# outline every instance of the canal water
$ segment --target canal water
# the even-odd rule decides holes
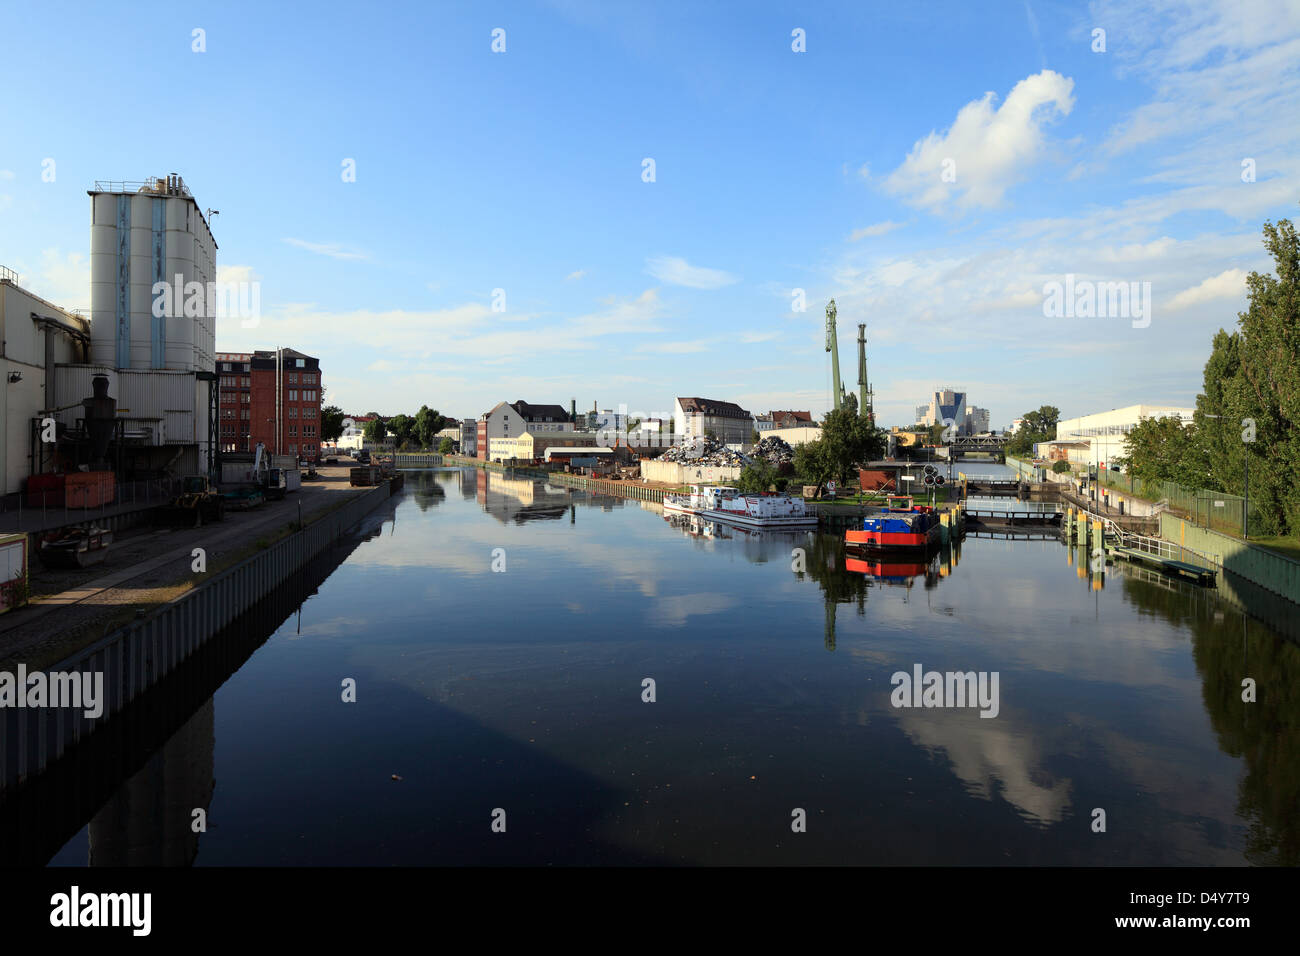
[[[835,537],[811,532],[762,534],[663,514],[655,505],[589,494],[525,477],[450,468],[410,473],[394,509],[372,518],[352,552],[183,725],[51,858],[55,865],[154,863],[339,865],[384,864],[1294,864],[1299,860],[1300,656],[1283,610],[1248,589],[1200,589],[1122,566],[1096,574],[1060,541],[972,537],[933,559],[853,560]],[[893,675],[917,670],[997,675],[995,707],[895,707]],[[1242,702],[1243,679],[1255,680],[1257,701]],[[206,811],[206,832],[193,833],[194,809]]]

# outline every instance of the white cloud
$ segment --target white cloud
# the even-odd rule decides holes
[[[739,281],[739,277],[721,270],[690,265],[685,259],[679,257],[661,256],[647,260],[647,272],[661,281],[670,284],[700,289],[715,289],[734,284]]]
[[[285,238],[282,242],[318,254],[341,260],[362,260],[370,258],[368,253],[347,249],[335,243],[317,243],[295,238]]]
[[[260,281],[260,276],[256,275],[251,266],[234,264],[226,265],[218,264],[217,269],[217,281],[224,283],[235,283]]]
[[[15,172],[5,169],[0,169],[0,180],[12,180],[16,178]]]
[[[20,273],[20,284],[37,295],[62,308],[88,310],[90,301],[90,264],[87,256],[80,253],[61,254],[58,249],[50,248],[42,251],[40,265],[34,270],[17,269]]]
[[[1246,291],[1246,283],[1247,273],[1240,269],[1229,269],[1215,276],[1209,277],[1195,286],[1185,289],[1174,296],[1167,307],[1170,310],[1177,310],[1221,298],[1244,298]]]
[[[1019,180],[1025,169],[1040,159],[1045,150],[1043,129],[1053,114],[1068,115],[1074,107],[1073,89],[1074,81],[1048,69],[1018,82],[1000,107],[994,108],[995,93],[991,92],[961,108],[952,126],[943,135],[933,132],[916,143],[904,162],[887,177],[884,188],[911,204],[938,212],[951,201],[960,209],[998,206],[1007,190]],[[945,169],[953,171],[952,182],[944,182]]]
[[[582,279],[586,275],[586,271],[582,269],[578,269],[566,276],[566,281]]]
[[[901,227],[901,223],[890,221],[884,221],[870,226],[854,230],[849,237],[849,241],[855,242],[864,238],[881,236]]]

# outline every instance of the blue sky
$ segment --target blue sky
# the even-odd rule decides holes
[[[934,386],[963,387],[999,428],[1027,409],[1054,403],[1068,416],[1140,402],[1191,404],[1213,334],[1245,306],[1245,273],[1270,266],[1259,239],[1262,221],[1300,214],[1300,1],[929,4],[609,3],[583,2],[392,5],[386,14],[358,4],[243,4],[23,5],[6,13],[7,51],[0,74],[8,98],[0,140],[0,263],[21,272],[26,287],[70,309],[89,305],[89,188],[97,179],[134,180],[178,171],[214,219],[222,278],[261,282],[262,319],[257,329],[218,325],[219,351],[290,346],[321,357],[328,400],[352,411],[413,412],[422,402],[459,416],[477,415],[504,398],[665,412],[677,394],[734,400],[753,410],[829,407],[824,305],[837,299],[843,379],[856,381],[856,324],[867,322],[871,378],[883,424],[906,423]],[[1043,286],[1069,273],[1089,282],[1151,282],[1152,322],[1045,317]],[[505,53],[491,51],[493,29],[505,29]],[[793,52],[792,30],[804,30],[807,52]],[[807,311],[792,311],[793,289],[804,289]],[[194,28],[205,30],[206,52],[192,51]],[[55,181],[41,181],[43,160],[55,159]],[[342,179],[343,160],[356,160],[356,182]],[[1242,182],[1242,160],[1254,160],[1255,182]],[[1094,28],[1105,29],[1106,52],[1094,52]],[[655,160],[655,182],[643,182],[643,159]]]

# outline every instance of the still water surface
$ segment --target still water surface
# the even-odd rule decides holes
[[[1060,541],[973,538],[934,560],[847,563],[836,537],[807,532],[761,534],[663,515],[655,505],[587,494],[523,477],[452,469],[410,473],[396,507],[371,519],[371,535],[53,858],[53,863],[344,864],[583,863],[759,864],[1296,864],[1300,781],[1300,656],[1278,611],[1240,612],[1241,589],[1200,590],[1121,566],[1094,577]],[[985,720],[976,709],[899,709],[891,706],[891,674],[923,670],[998,672],[999,714]],[[191,808],[207,808],[208,832],[190,835]],[[1258,681],[1259,702],[1241,702],[1242,678]],[[356,680],[356,703],[341,702],[343,679]],[[795,808],[806,811],[806,833],[791,832]],[[506,833],[491,831],[495,810],[505,810]],[[1105,810],[1106,832],[1093,832],[1094,808]],[[656,701],[643,702],[643,679],[654,679]]]

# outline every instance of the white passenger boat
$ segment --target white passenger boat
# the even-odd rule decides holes
[[[784,494],[765,494],[743,493],[734,488],[722,486],[691,485],[689,494],[665,494],[663,502],[665,512],[676,512],[729,522],[748,527],[814,527],[817,523],[817,516],[806,511],[804,500]]]

